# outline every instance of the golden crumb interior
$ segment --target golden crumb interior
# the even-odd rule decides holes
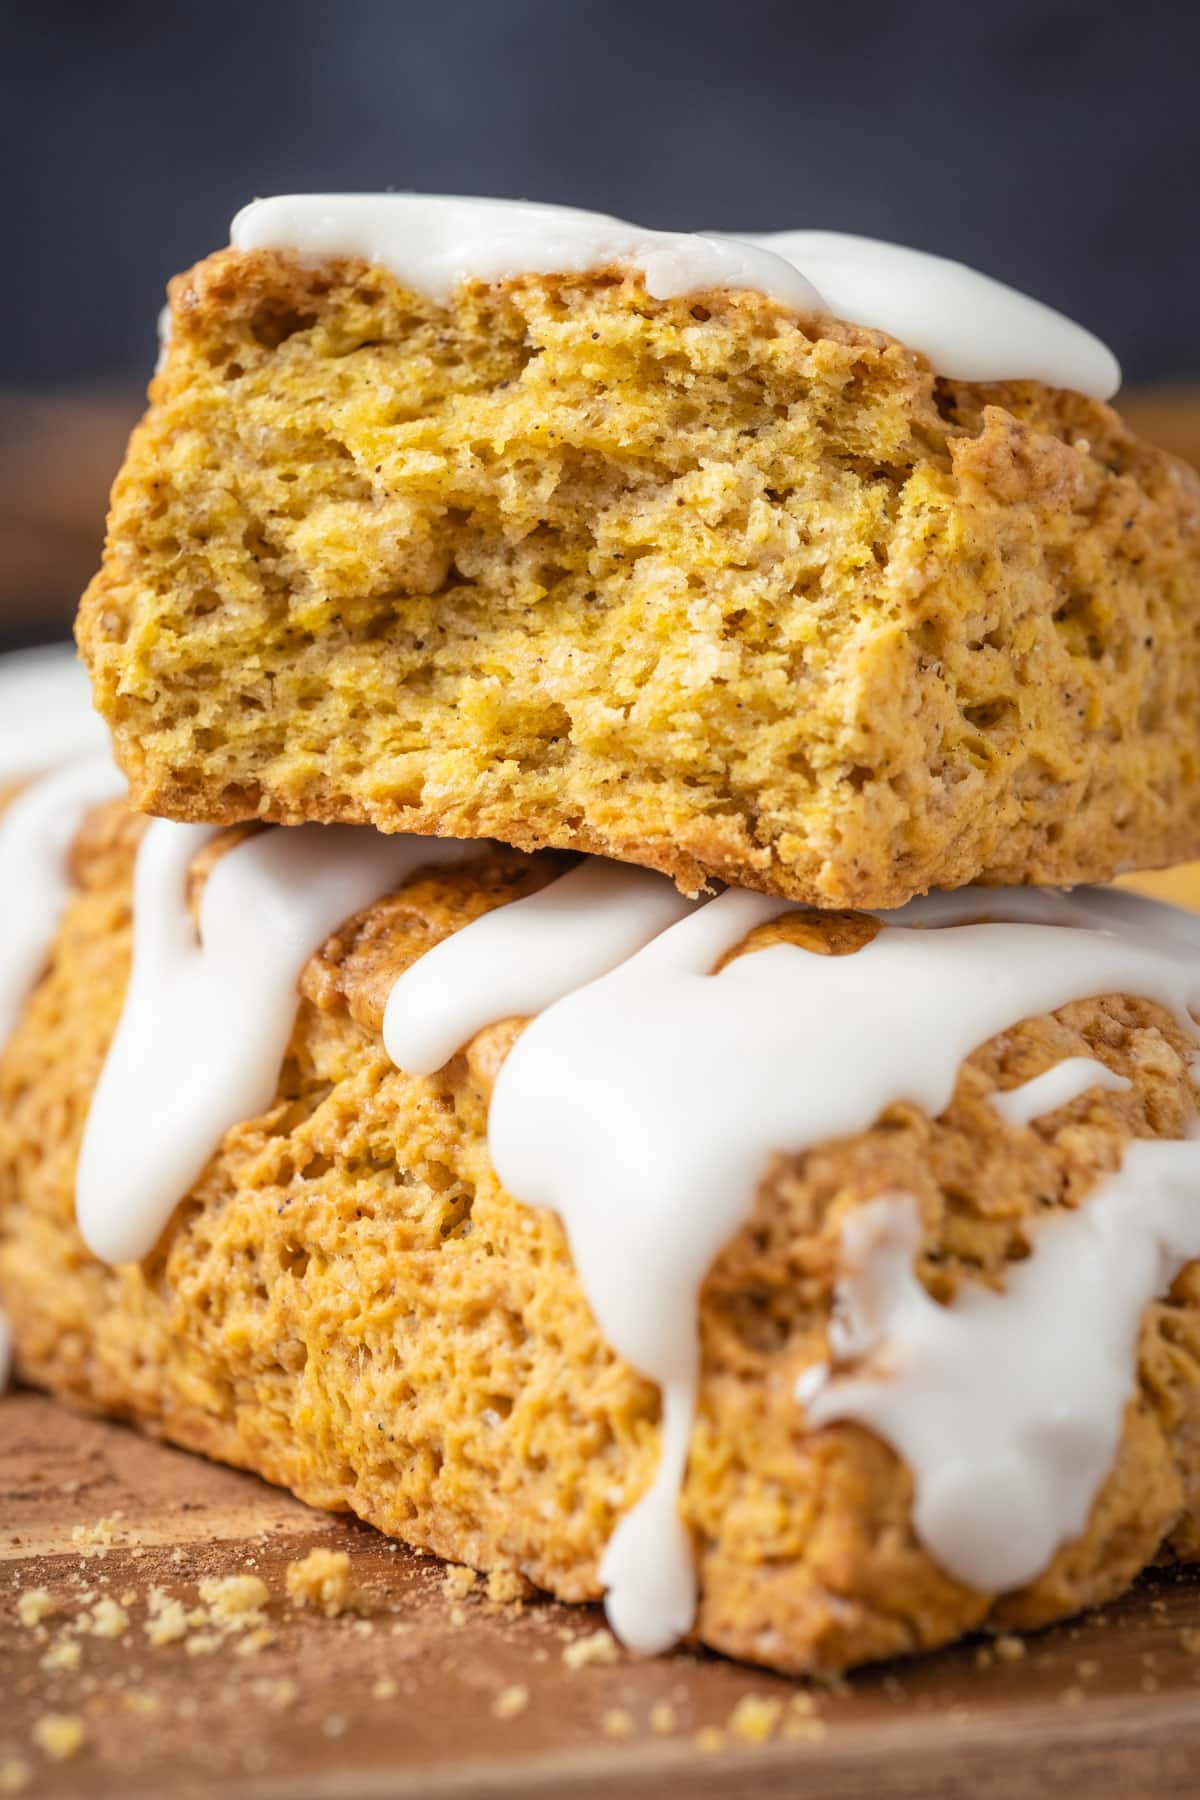
[[[1200,487],[1186,469],[1135,440],[1107,407],[1030,383],[978,388],[935,380],[921,359],[881,334],[823,319],[799,320],[757,293],[657,302],[628,274],[467,285],[441,307],[359,263],[305,268],[284,253],[224,251],[173,282],[170,352],[115,488],[105,561],[81,608],[80,641],[138,805],[186,819],[367,820],[385,829],[494,836],[517,845],[592,849],[666,870],[691,889],[711,875],[820,903],[894,905],[933,883],[1104,878],[1119,866],[1175,859],[1200,845],[1194,746],[1200,606]]]
[[[114,1269],[89,1257],[74,1226],[73,1165],[89,1098],[121,1005],[129,954],[131,865],[143,821],[115,806],[94,817],[74,853],[78,883],[47,970],[0,1062],[0,1288],[24,1377],[288,1486],[315,1505],[348,1509],[410,1543],[485,1570],[508,1570],[573,1601],[598,1597],[597,1563],[617,1519],[649,1483],[659,1452],[659,1396],[600,1337],[556,1217],[522,1207],[498,1184],[485,1148],[487,1097],[521,1022],[490,1026],[435,1076],[414,1079],[390,1065],[379,1037],[383,1006],[398,971],[471,917],[546,882],[557,863],[506,852],[415,879],[340,928],[306,967],[296,1025],[272,1106],[229,1131],[148,1259]],[[918,1199],[926,1229],[918,1271],[935,1298],[949,1301],[963,1282],[1001,1283],[1046,1209],[1080,1204],[1135,1137],[1181,1137],[1194,1114],[1190,1035],[1151,1002],[1111,995],[1020,1024],[971,1056],[940,1119],[899,1104],[855,1136],[774,1160],[744,1227],[715,1261],[701,1296],[702,1383],[682,1506],[697,1552],[700,1639],[718,1649],[791,1671],[831,1670],[945,1641],[984,1622],[1033,1625],[1118,1593],[1160,1549],[1200,1555],[1200,1263],[1146,1313],[1121,1449],[1084,1530],[1028,1588],[999,1600],[951,1581],[926,1552],[911,1526],[912,1476],[881,1440],[854,1424],[809,1431],[794,1391],[800,1373],[823,1357],[846,1214],[882,1193],[906,1190]],[[1004,1124],[989,1099],[1073,1055],[1095,1055],[1133,1084],[1125,1093],[1095,1089],[1023,1131]],[[742,954],[784,937],[810,951],[852,955],[874,931],[869,919],[795,914],[753,933]]]

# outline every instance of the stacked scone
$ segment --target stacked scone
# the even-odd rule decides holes
[[[1200,484],[1188,469],[1133,437],[1106,403],[1118,376],[1104,347],[1058,315],[955,264],[820,232],[755,242],[656,233],[559,209],[382,195],[268,200],[235,220],[233,245],[174,282],[163,360],[115,490],[104,564],[83,602],[78,637],[130,796],[106,763],[63,770],[18,795],[0,829],[6,891],[24,894],[0,977],[0,1286],[26,1377],[358,1515],[410,1543],[579,1601],[604,1597],[619,1636],[646,1651],[684,1637],[788,1671],[826,1671],[943,1642],[976,1627],[1034,1626],[1115,1594],[1150,1560],[1200,1551],[1200,1145],[1196,1138],[1200,923],[1137,895],[1069,888],[1200,852]]]

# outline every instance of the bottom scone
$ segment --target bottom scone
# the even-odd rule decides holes
[[[71,851],[72,886],[53,945],[0,1058],[0,1288],[23,1377],[362,1518],[409,1543],[485,1570],[511,1569],[567,1601],[609,1596],[618,1630],[645,1648],[677,1631],[727,1653],[791,1672],[825,1672],[938,1644],[976,1628],[1031,1627],[1114,1595],[1155,1557],[1200,1555],[1200,1263],[1200,1190],[1186,966],[1198,953],[1181,917],[1146,900],[962,894],[884,922],[729,894],[693,910],[663,882],[594,864],[584,883],[633,883],[634,939],[596,952],[621,898],[531,912],[505,903],[554,893],[568,862],[473,846],[453,860],[365,877],[380,894],[306,956],[292,1031],[266,1090],[242,1065],[258,1026],[243,1004],[258,977],[273,982],[265,891],[217,879],[253,854],[269,888],[268,847],[310,831],[212,834],[140,820],[114,802],[91,812]],[[231,1068],[249,1101],[243,1122],[218,1128],[164,1224],[154,1211],[193,1121],[231,1105]],[[80,1140],[127,990],[138,841],[139,993],[101,1084],[80,1171],[80,1215],[89,1240],[126,1261],[99,1261],[76,1227]],[[201,971],[223,1014],[178,984],[192,918],[225,967]],[[480,934],[481,917],[534,923],[524,970],[518,935]],[[676,1568],[680,1518],[695,1572],[695,1615]],[[150,917],[174,867],[178,919]]]

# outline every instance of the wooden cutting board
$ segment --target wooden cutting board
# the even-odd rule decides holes
[[[269,1486],[23,1392],[0,1398],[0,1794],[160,1796],[221,1795],[222,1800],[325,1800],[391,1796],[688,1796],[924,1797],[1195,1795],[1200,1789],[1200,1576],[1162,1570],[1104,1612],[994,1651],[979,1640],[910,1664],[868,1670],[831,1690],[786,1681],[706,1655],[682,1653],[649,1662],[575,1647],[603,1625],[599,1613],[540,1602],[506,1606],[488,1600],[481,1585],[458,1597],[443,1592],[443,1566],[402,1551],[363,1525],[313,1512]],[[270,1641],[239,1654],[242,1638],[197,1623],[182,1640],[153,1648],[145,1634],[149,1589],[156,1584],[194,1608],[201,1579],[248,1572],[267,1582]],[[286,1598],[285,1568],[315,1546],[348,1551],[361,1610],[332,1617],[295,1609]],[[74,1755],[56,1763],[34,1741],[48,1713],[80,1720],[84,1740]],[[22,1623],[20,1595],[45,1587],[60,1609],[40,1624]]]

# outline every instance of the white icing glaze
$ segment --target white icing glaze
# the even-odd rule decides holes
[[[134,888],[135,941],[129,987],[120,1022],[94,1093],[80,1151],[76,1200],[80,1231],[94,1254],[114,1263],[139,1259],[152,1249],[180,1198],[189,1191],[228,1128],[265,1110],[273,1096],[298,1005],[297,984],[304,965],[334,928],[422,866],[462,859],[480,850],[476,844],[378,834],[369,828],[310,825],[262,832],[241,842],[216,863],[202,893],[198,934],[186,903],[186,871],[214,829],[155,820],[139,847]]]
[[[994,1093],[991,1097],[992,1107],[1008,1125],[1016,1127],[1026,1126],[1039,1117],[1059,1109],[1094,1087],[1114,1091],[1127,1091],[1131,1085],[1127,1079],[1118,1075],[1096,1060],[1084,1057],[1072,1057],[1063,1060],[1021,1086],[1005,1092]]]
[[[839,317],[877,328],[924,353],[938,373],[954,378],[982,383],[1024,377],[1108,400],[1122,382],[1119,364],[1107,346],[1091,332],[1052,308],[962,263],[899,245],[830,231],[794,230],[756,236],[752,241],[796,264],[820,291],[830,312]]]
[[[562,1216],[585,1291],[607,1340],[663,1390],[664,1454],[652,1487],[620,1522],[601,1567],[613,1624],[634,1648],[650,1651],[672,1642],[693,1606],[692,1576],[674,1500],[685,1463],[697,1375],[696,1300],[706,1269],[743,1221],[773,1151],[797,1150],[863,1129],[890,1104],[907,1099],[936,1117],[950,1100],[959,1067],[970,1051],[1015,1022],[1091,995],[1125,991],[1158,1000],[1182,1018],[1200,994],[1200,960],[1143,932],[1118,932],[1114,917],[1131,909],[1099,897],[979,891],[914,905],[852,957],[822,957],[789,945],[774,945],[708,973],[753,925],[788,909],[765,897],[729,891],[657,937],[631,960],[552,1006],[529,1025],[499,1072],[488,1129],[495,1170],[512,1193]],[[933,929],[939,913],[997,916],[1011,906],[1018,920]],[[1181,1152],[1200,1181],[1200,1158],[1191,1146]],[[1058,1524],[1065,1535],[1075,1514],[1065,1509]]]
[[[291,248],[307,260],[351,256],[385,267],[412,290],[443,301],[466,279],[495,281],[526,274],[574,274],[611,266],[640,269],[652,297],[670,298],[709,288],[762,290],[797,310],[810,311],[820,305],[820,295],[790,262],[768,250],[734,239],[649,230],[607,215],[533,202],[406,193],[286,195],[256,200],[235,215],[230,242],[237,249]]]
[[[484,914],[431,949],[399,976],[389,995],[383,1025],[384,1046],[395,1064],[413,1075],[427,1075],[440,1068],[483,1027],[506,1018],[535,1015],[561,997],[611,969],[693,908],[665,877],[626,865],[590,858],[534,894]]]
[[[102,720],[93,710],[87,676],[71,645],[57,645],[0,656],[0,778],[24,777],[90,753],[109,753],[109,737]]]
[[[824,1382],[810,1369],[798,1396],[814,1426],[853,1419],[873,1429],[903,1457],[915,1477],[914,1522],[924,1543],[950,1575],[977,1589],[1002,1592],[1035,1579],[1060,1546],[1084,1530],[1095,1495],[1114,1462],[1127,1403],[1135,1391],[1138,1330],[1144,1309],[1200,1251],[1200,1143],[1136,1141],[1127,1148],[1121,1170],[1106,1179],[1077,1212],[1058,1212],[1037,1224],[1031,1256],[1010,1266],[1003,1294],[968,1282],[948,1307],[932,1301],[913,1271],[921,1236],[919,1209],[911,1196],[886,1196],[850,1214],[843,1231],[846,1265],[829,1349],[836,1361],[859,1365]]]
[[[10,1034],[27,997],[41,973],[70,889],[67,854],[87,812],[94,806],[123,792],[126,784],[107,755],[74,762],[38,780],[18,794],[0,816],[0,893],[4,898],[3,930],[0,934],[0,1051]]]
[[[612,266],[640,269],[652,296],[667,298],[714,288],[762,290],[798,312],[824,311],[884,330],[922,351],[940,374],[977,381],[1031,378],[1108,399],[1120,384],[1120,370],[1110,351],[1094,335],[1056,311],[959,263],[878,241],[832,232],[804,231],[742,237],[653,231],[601,214],[526,202],[403,194],[293,194],[258,200],[237,213],[230,237],[236,249],[291,249],[307,260],[350,256],[387,268],[411,289],[444,301],[464,279],[498,280],[526,273],[571,274]]]

